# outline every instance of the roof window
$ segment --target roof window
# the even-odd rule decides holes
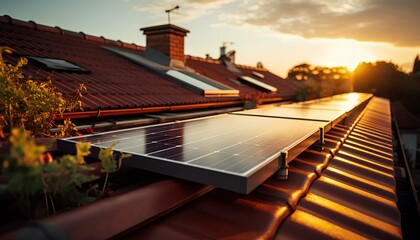
[[[254,71],[252,71],[252,75],[257,77],[261,79],[263,79],[265,76],[262,74],[258,72]]]
[[[260,88],[270,92],[277,92],[277,88],[263,82],[258,80],[251,77],[245,76],[240,76],[239,79],[240,80],[246,83]]]
[[[168,66],[162,65],[159,60],[159,56],[155,55],[152,59],[150,54],[134,52],[113,48],[104,47],[103,48],[129,60],[140,65],[175,82],[195,92],[203,95],[207,97],[234,97],[239,96],[239,90],[237,90],[214,80],[194,72],[180,70],[176,70]]]
[[[39,67],[48,70],[62,71],[75,72],[89,73],[91,72],[87,69],[70,62],[66,60],[60,59],[45,58],[43,57],[26,56],[26,57],[30,62]]]
[[[199,90],[203,95],[208,97],[221,96],[239,96],[239,90],[237,90],[206,77],[192,72],[181,71],[177,70],[169,70],[165,73],[172,77],[188,87],[193,88],[193,90]]]

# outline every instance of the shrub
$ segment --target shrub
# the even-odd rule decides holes
[[[7,63],[3,58],[3,53],[11,53],[10,48],[0,47],[0,138],[6,138],[5,133],[9,133],[15,127],[21,127],[30,131],[33,135],[38,137],[45,136],[51,136],[50,129],[53,127],[56,114],[61,114],[65,111],[77,110],[82,108],[81,96],[81,92],[87,88],[81,83],[69,101],[65,100],[62,95],[53,85],[50,77],[45,81],[36,81],[30,78],[24,76],[22,69],[27,63],[27,58],[19,58],[15,65]]]
[[[92,170],[84,165],[84,157],[90,154],[90,143],[80,143],[76,144],[77,152],[76,156],[68,155],[63,156],[57,161],[53,161],[51,156],[46,151],[46,146],[38,146],[30,135],[30,133],[22,128],[16,128],[11,131],[10,138],[11,146],[9,154],[6,154],[1,163],[3,173],[10,179],[7,185],[1,188],[14,198],[24,216],[28,218],[38,217],[51,214],[56,212],[56,206],[58,202],[61,209],[77,206],[90,202],[96,199],[89,196],[89,192],[93,189],[99,187],[96,185],[91,186],[87,191],[82,188],[83,184],[94,180],[98,177],[92,175],[81,173],[84,170]]]
[[[101,149],[99,153],[99,157],[102,167],[101,172],[105,173],[105,178],[101,191],[99,185],[92,182],[98,178],[98,177],[88,173],[94,169],[86,166],[85,159],[90,153],[90,143],[80,142],[76,143],[76,155],[65,155],[55,161],[47,151],[45,146],[36,144],[30,133],[22,128],[16,128],[11,131],[10,138],[11,147],[9,153],[4,155],[0,162],[1,169],[1,173],[9,178],[9,182],[5,185],[0,185],[0,192],[7,193],[14,199],[22,214],[28,219],[40,217],[53,214],[94,201],[103,197],[108,187],[108,175],[119,170],[123,159],[132,156],[124,153],[115,154],[113,148],[114,144],[105,149]]]

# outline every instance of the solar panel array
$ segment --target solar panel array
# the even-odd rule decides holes
[[[267,108],[258,109],[191,120],[127,129],[69,138],[59,140],[57,144],[60,151],[75,152],[75,142],[90,142],[96,155],[100,148],[107,147],[114,143],[118,142],[114,150],[133,154],[131,158],[125,159],[123,164],[151,171],[247,194],[320,138],[320,128],[328,130],[337,119],[341,119],[346,116],[348,112],[369,99],[370,95],[360,94],[352,95],[348,94],[318,101]],[[318,109],[318,104],[326,107]]]

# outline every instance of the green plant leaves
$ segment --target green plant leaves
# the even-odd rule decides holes
[[[77,154],[76,155],[77,159],[77,163],[80,164],[85,164],[84,157],[88,156],[90,154],[90,150],[91,146],[89,142],[78,142],[76,145],[76,150]]]
[[[38,137],[51,135],[50,130],[54,125],[55,115],[61,114],[65,111],[82,110],[82,102],[83,92],[86,91],[86,86],[81,82],[74,92],[70,97],[69,102],[64,99],[62,93],[55,88],[50,77],[42,81],[30,79],[32,77],[25,77],[22,69],[28,62],[26,58],[19,58],[15,65],[7,63],[3,58],[3,53],[11,53],[11,48],[0,47],[0,116],[3,116],[0,120],[0,130],[6,133],[10,133],[11,129],[19,126],[31,131],[31,134]],[[77,131],[74,124],[73,125],[68,118],[60,129],[62,136],[74,135]]]
[[[51,162],[45,160],[44,152],[46,151],[46,146],[38,146],[30,135],[30,133],[22,128],[17,128],[12,130],[10,138],[11,146],[9,154],[6,154],[5,159],[2,164],[2,172],[10,178],[6,188],[12,197],[14,197],[23,214],[29,218],[37,217],[45,211],[40,210],[38,206],[45,206],[48,210],[51,204],[52,209],[56,209],[56,205],[59,206],[58,210],[62,210],[67,208],[81,205],[96,200],[96,197],[89,195],[99,186],[96,184],[88,186],[84,185],[98,178],[86,172],[91,169],[81,164],[85,164],[84,158],[90,154],[90,143],[78,143],[76,146],[76,156],[70,155],[65,155],[59,159]],[[46,199],[45,204],[38,204],[42,199]]]

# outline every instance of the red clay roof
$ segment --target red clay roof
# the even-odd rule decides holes
[[[67,96],[72,93],[79,83],[83,82],[87,86],[88,92],[84,97],[85,110],[135,108],[225,102],[250,98],[271,97],[284,98],[293,96],[293,88],[281,78],[265,71],[266,80],[281,90],[275,94],[266,94],[251,87],[238,85],[228,80],[231,76],[236,79],[233,74],[221,65],[214,64],[207,62],[200,62],[188,59],[187,63],[204,75],[241,90],[240,97],[205,97],[189,90],[154,72],[102,48],[102,46],[110,46],[116,48],[124,48],[142,52],[144,48],[133,44],[129,44],[118,41],[113,41],[103,38],[61,29],[57,27],[50,27],[35,23],[31,21],[27,22],[10,18],[9,16],[0,16],[0,45],[12,48],[19,55],[52,58],[67,60],[90,70],[90,74],[81,73],[55,72],[52,75],[54,85]],[[37,79],[44,79],[50,74],[46,71],[33,66],[27,66],[25,73]],[[246,68],[247,73],[251,70]]]
[[[159,176],[131,191],[42,220],[32,228],[40,227],[43,232],[48,232],[48,228],[40,226],[44,223],[53,223],[63,236],[76,239],[87,238],[162,239],[257,238],[274,239],[360,239],[401,239],[400,213],[397,207],[393,162],[390,102],[384,99],[374,98],[360,115],[356,114],[349,121],[348,125],[338,124],[326,134],[324,151],[309,148],[290,163],[289,180],[282,180],[275,174],[247,196],[163,176]],[[101,46],[106,45],[125,47],[123,42],[111,42],[106,39],[44,26],[0,16],[0,44],[14,48],[19,54],[58,58],[64,58],[91,70],[93,74],[54,73],[54,84],[67,95],[82,80],[90,91],[85,97],[87,109],[123,108],[200,103],[208,103],[214,101],[227,101],[223,98],[206,98],[190,91],[140,66],[104,50]],[[230,86],[236,85],[243,93],[242,97],[259,96],[270,98],[280,98],[291,93],[293,88],[274,75],[265,70],[236,66],[247,74],[256,71],[265,75],[264,81],[278,88],[278,93],[264,93],[235,81],[238,74],[229,71],[221,64],[196,58],[187,58],[187,64],[200,73]],[[37,78],[46,78],[47,72],[30,67],[27,71]],[[141,52],[141,47],[130,45]]]
[[[223,64],[220,60],[207,59],[196,57],[187,56],[187,65],[199,73],[209,77],[229,86],[237,89],[247,98],[252,98],[257,96],[261,98],[292,98],[295,94],[295,86],[290,82],[272,73],[265,69],[241,65],[236,65],[241,72],[242,73],[233,72],[223,65]],[[260,91],[243,83],[238,80],[238,77],[243,75],[252,77],[258,80],[278,88],[276,93],[268,93]],[[263,74],[265,78],[261,79],[252,75],[253,71]]]
[[[342,125],[334,128],[326,135],[327,143],[325,151],[321,152],[309,149],[290,162],[289,179],[285,181],[274,175],[249,195],[245,196],[217,189],[152,223],[129,234],[127,239],[165,239],[170,238],[185,239],[254,238],[275,239],[358,239],[362,238],[375,239],[401,239],[400,214],[397,207],[393,169],[391,124],[389,110],[389,102],[383,99],[375,98],[368,106],[361,119],[354,119],[353,125],[349,126]],[[365,132],[365,130],[371,131],[378,135],[377,137],[358,136],[353,133]],[[343,142],[336,135],[346,139]]]
[[[324,151],[310,147],[290,163],[289,178],[285,181],[275,174],[247,196],[167,177],[161,176],[141,186],[137,190],[105,199],[97,203],[81,207],[74,210],[39,221],[37,227],[44,226],[43,231],[51,231],[51,226],[55,226],[65,236],[76,239],[83,238],[163,239],[254,239],[258,238],[271,239],[402,239],[400,220],[400,213],[397,207],[396,183],[394,178],[390,105],[387,99],[373,98],[362,113],[354,114],[349,120],[347,125],[339,124],[326,133]]]

